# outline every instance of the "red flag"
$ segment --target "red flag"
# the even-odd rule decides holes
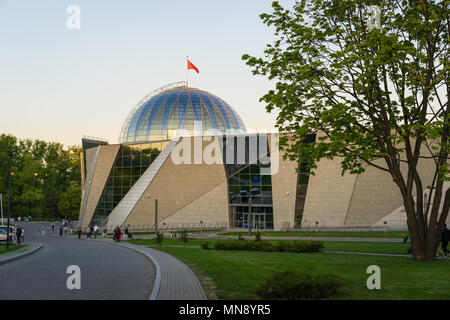
[[[193,65],[188,59],[187,62],[187,68],[188,70],[191,69],[195,70],[198,74],[199,72],[199,71],[197,67],[194,66],[196,65]]]

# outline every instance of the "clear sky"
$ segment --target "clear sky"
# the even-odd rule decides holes
[[[271,0],[170,0],[164,1],[142,0],[119,1],[93,0],[28,0],[0,0],[0,132],[13,134],[18,137],[61,142],[66,145],[80,144],[83,135],[105,138],[116,144],[123,122],[134,105],[148,93],[166,84],[185,80],[186,70],[186,55],[199,68],[200,74],[189,70],[189,85],[215,94],[229,103],[240,115],[248,129],[273,129],[276,115],[266,113],[264,104],[257,100],[274,85],[263,78],[253,76],[250,70],[241,59],[243,53],[262,56],[265,45],[273,40],[273,30],[262,23],[258,15],[271,11]],[[77,5],[81,11],[81,29],[71,31],[65,26],[70,15],[66,12],[69,5]],[[292,6],[295,0],[284,0],[282,4]]]

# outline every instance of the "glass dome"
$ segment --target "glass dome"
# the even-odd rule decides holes
[[[179,136],[216,135],[242,133],[246,131],[245,127],[239,115],[224,101],[211,93],[194,88],[187,87],[182,83],[177,83],[159,89],[152,94],[146,97],[135,107],[126,120],[122,128],[120,139],[121,143],[129,143],[170,139]]]

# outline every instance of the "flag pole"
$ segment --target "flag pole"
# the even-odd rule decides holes
[[[187,57],[187,61],[186,64],[187,62],[186,67],[186,87],[188,87],[188,65],[187,67],[188,61],[188,55]]]

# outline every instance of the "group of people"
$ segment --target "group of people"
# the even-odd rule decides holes
[[[113,234],[113,238],[115,242],[120,242],[121,238],[121,235],[122,233],[119,226],[117,226],[114,230]]]
[[[99,228],[97,224],[93,227],[90,225],[89,224],[86,228],[86,233],[87,239],[90,239],[92,235],[93,234],[94,234],[94,238],[96,239],[98,232]],[[81,226],[79,226],[77,232],[79,240],[80,238],[81,240],[82,231]]]

